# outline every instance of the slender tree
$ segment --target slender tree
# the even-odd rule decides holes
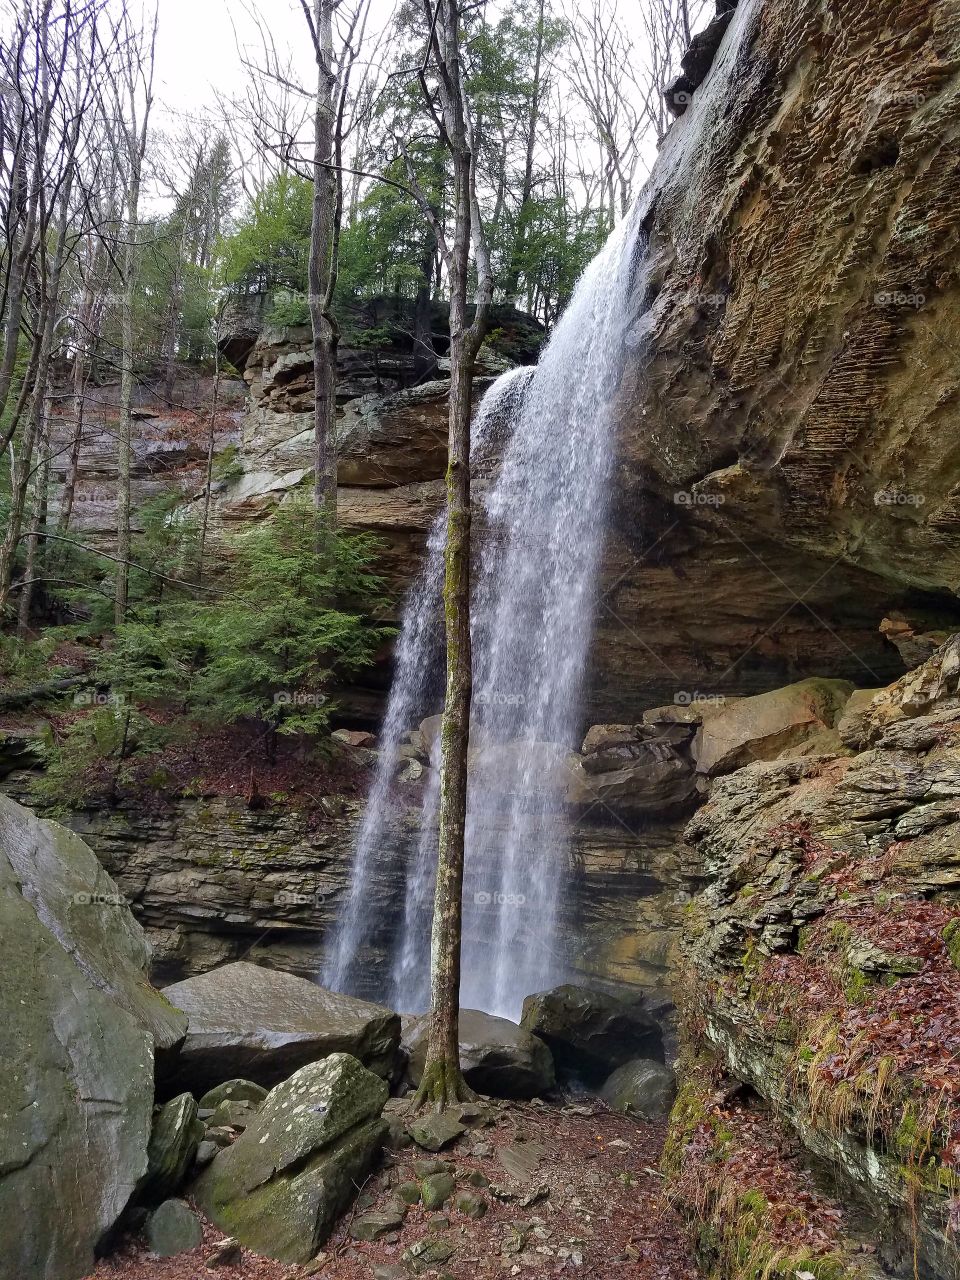
[[[441,731],[441,775],[437,872],[431,950],[431,1002],[428,1052],[415,1105],[443,1107],[473,1096],[463,1079],[459,1058],[459,999],[469,734],[472,688],[472,659],[470,625],[471,579],[470,564],[471,536],[470,430],[473,367],[486,330],[492,283],[477,194],[475,152],[461,60],[461,7],[458,0],[422,0],[428,48],[418,77],[441,140],[450,155],[453,177],[453,236],[449,243],[426,200],[422,204],[425,216],[433,221],[447,271],[450,292],[451,382],[449,405],[449,458],[447,472],[447,524],[443,596],[446,637],[446,692]],[[467,315],[472,255],[478,278],[477,305],[472,323]]]
[[[153,104],[153,87],[157,16],[155,11],[151,35],[145,44],[130,29],[125,44],[128,54],[116,86],[117,118],[122,131],[122,145],[126,171],[125,243],[122,275],[120,413],[117,456],[117,564],[115,607],[115,620],[118,625],[125,620],[129,590],[129,568],[131,541],[130,493],[134,380],[135,312],[138,260],[139,210],[150,117]],[[125,12],[122,21],[129,26]]]

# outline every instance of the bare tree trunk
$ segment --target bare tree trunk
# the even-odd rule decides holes
[[[131,539],[130,516],[130,482],[132,447],[132,415],[134,384],[134,308],[137,282],[139,205],[144,161],[153,96],[153,74],[157,24],[155,15],[152,42],[147,54],[139,47],[130,49],[131,62],[126,69],[126,92],[130,114],[126,140],[128,175],[126,219],[126,243],[124,257],[121,338],[120,419],[118,435],[117,520],[117,571],[115,595],[115,622],[118,626],[124,622],[128,606]],[[144,95],[142,120],[137,126],[138,90],[142,83]]]
[[[315,116],[312,223],[309,268],[309,308],[312,328],[315,395],[315,503],[318,513],[323,513],[330,528],[336,523],[336,462],[335,439],[336,355],[338,335],[330,313],[338,176],[334,167],[336,118],[332,23],[334,0],[315,0],[314,29],[318,82]]]
[[[6,609],[10,592],[14,561],[21,536],[34,448],[42,432],[44,406],[47,395],[62,270],[66,256],[66,234],[72,176],[67,176],[61,198],[61,209],[55,234],[56,246],[50,276],[45,286],[40,313],[37,318],[37,329],[40,339],[35,368],[31,409],[15,466],[11,466],[11,499],[6,530],[0,548],[0,616]]]
[[[477,201],[473,151],[460,61],[458,0],[440,0],[434,41],[444,141],[454,162],[454,240],[445,253],[450,282],[451,376],[447,486],[447,527],[443,594],[446,636],[446,694],[441,729],[441,770],[438,857],[431,950],[431,1002],[429,1040],[422,1080],[413,1106],[435,1105],[439,1109],[474,1096],[463,1079],[459,1058],[459,1001],[463,887],[468,779],[467,765],[472,693],[472,656],[470,626],[471,568],[470,418],[473,367],[486,327],[492,283]],[[467,313],[471,243],[475,244],[480,285],[474,322],[468,328]],[[425,0],[425,15],[432,22],[432,2]]]
[[[202,584],[204,568],[204,557],[209,525],[209,515],[211,500],[215,438],[221,379],[221,361],[219,345],[219,331],[223,312],[221,308],[217,321],[217,330],[214,346],[215,371],[213,395],[209,421],[205,473],[204,498],[199,535],[197,571],[197,584]]]
[[[17,636],[21,639],[25,638],[29,627],[33,598],[34,583],[37,575],[38,548],[41,535],[46,528],[50,466],[50,424],[52,404],[48,390],[45,399],[38,441],[39,462],[37,466],[33,488],[31,527],[26,541],[24,569],[18,609]]]
[[[540,116],[542,66],[543,62],[545,27],[545,0],[539,0],[534,67],[527,125],[527,140],[524,175],[518,217],[518,231],[513,250],[510,267],[504,288],[507,301],[514,301],[519,285],[522,257],[526,242],[530,203],[532,197],[536,139]]]

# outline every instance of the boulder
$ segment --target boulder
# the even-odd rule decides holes
[[[207,1109],[213,1111],[224,1101],[245,1101],[257,1106],[265,1100],[268,1091],[261,1086],[251,1081],[242,1079],[231,1079],[210,1090],[201,1097],[198,1105],[201,1110]]]
[[[608,1078],[612,1069],[639,1057],[663,1057],[663,1040],[661,1028],[651,1012],[640,1002],[629,1002],[603,992],[568,984],[549,991],[529,996],[524,1000],[521,1025],[547,1043],[551,1049],[559,1078],[598,1085]]]
[[[381,1150],[387,1127],[380,1115],[389,1093],[385,1082],[349,1054],[334,1053],[320,1062],[309,1063],[272,1091],[241,1137],[216,1157],[194,1184],[193,1193],[199,1206],[225,1231],[255,1252],[285,1262],[301,1264],[315,1257],[366,1176]]]
[[[331,992],[296,976],[240,961],[166,988],[163,994],[188,1015],[190,1025],[171,1084],[197,1092],[210,1089],[228,1077],[241,1075],[264,1087],[272,1087],[306,1064],[336,1053],[349,1053],[380,1076],[392,1071],[399,1041],[400,1019],[386,1008]]]
[[[676,1073],[662,1063],[646,1059],[635,1059],[618,1068],[606,1081],[601,1090],[601,1096],[611,1109],[622,1113],[635,1115],[647,1121],[662,1121],[669,1117],[677,1092]]]
[[[596,806],[634,815],[667,813],[688,806],[698,795],[697,781],[691,761],[668,743],[639,742],[628,750],[632,758],[621,761],[618,768],[608,752],[599,760],[589,757],[568,767],[566,771],[566,801],[577,808]],[[597,771],[609,765],[609,771]]]
[[[81,837],[57,823],[37,819],[32,812],[0,794],[0,847],[39,919],[71,956],[88,981],[131,1015],[137,1025],[150,1035],[159,1062],[174,1054],[186,1033],[186,1017],[145,980],[152,953],[147,937],[129,909],[130,904]]]
[[[433,1111],[422,1117],[414,1120],[407,1125],[407,1131],[414,1142],[424,1150],[437,1152],[454,1143],[468,1130],[451,1108],[440,1112]]]
[[[146,1231],[147,1241],[151,1252],[160,1257],[174,1257],[197,1248],[203,1242],[203,1231],[200,1221],[183,1200],[171,1199],[160,1205],[147,1221]]]
[[[870,710],[875,698],[883,691],[879,689],[857,689],[852,693],[842,714],[837,722],[836,730],[842,743],[848,748],[859,748],[865,743],[869,726]]]
[[[81,839],[55,823],[38,820],[31,812],[0,795],[0,950],[4,976],[0,989],[0,1223],[0,1274],[22,1280],[78,1280],[92,1269],[96,1244],[115,1225],[146,1169],[153,1108],[155,1043],[171,1048],[182,1035],[184,1021],[149,985],[144,975],[149,945],[116,886]]]
[[[478,1092],[496,1097],[524,1099],[540,1096],[555,1086],[552,1055],[544,1042],[511,1021],[475,1010],[463,1009],[460,1013],[460,1060],[466,1082]],[[408,1071],[414,1085],[419,1085],[426,1055],[429,1030],[429,1018],[419,1017],[404,1021],[403,1046],[409,1057]]]
[[[703,721],[695,739],[693,750],[699,773],[714,776],[731,772],[756,760],[769,760],[821,731],[833,729],[855,688],[848,681],[813,678],[742,700]]]
[[[136,1195],[140,1201],[157,1203],[169,1196],[180,1188],[195,1158],[206,1127],[198,1118],[198,1105],[191,1094],[184,1093],[166,1103],[155,1116],[148,1148],[148,1169]]]

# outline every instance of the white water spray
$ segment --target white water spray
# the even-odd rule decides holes
[[[487,392],[474,425],[475,448],[481,453],[493,426],[512,410],[512,426],[500,468],[477,515],[473,618],[475,667],[466,858],[461,1003],[516,1019],[524,996],[565,979],[569,969],[557,930],[569,873],[569,833],[564,807],[569,755],[579,746],[584,678],[594,624],[594,595],[606,531],[615,449],[614,431],[619,391],[630,347],[637,345],[644,289],[643,254],[635,218],[628,218],[585,272],[535,371],[512,371]],[[429,943],[437,843],[438,759],[431,761],[418,835],[407,858],[404,902],[384,904],[382,888],[396,841],[391,781],[397,749],[437,689],[438,660],[442,652],[440,601],[443,531],[442,520],[432,533],[424,572],[411,593],[398,652],[397,672],[381,740],[382,760],[358,842],[351,887],[324,980],[338,989],[357,990],[367,939],[390,933],[391,981],[374,994],[405,1011],[426,1008],[429,990]]]

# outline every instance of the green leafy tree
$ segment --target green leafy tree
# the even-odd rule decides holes
[[[307,284],[312,208],[312,185],[309,180],[288,171],[281,171],[254,194],[247,209],[239,219],[232,234],[226,237],[221,246],[223,276],[226,283],[242,293],[270,293],[281,290],[304,294]]]
[[[275,734],[316,734],[327,725],[332,710],[331,687],[340,678],[352,676],[369,664],[388,631],[368,621],[382,594],[382,581],[369,569],[373,546],[369,538],[318,532],[318,517],[311,505],[300,498],[281,507],[270,522],[237,540],[221,600],[191,607],[193,633],[204,656],[191,693],[191,703],[202,714],[222,723],[250,719],[262,728],[269,755],[275,748]]]

